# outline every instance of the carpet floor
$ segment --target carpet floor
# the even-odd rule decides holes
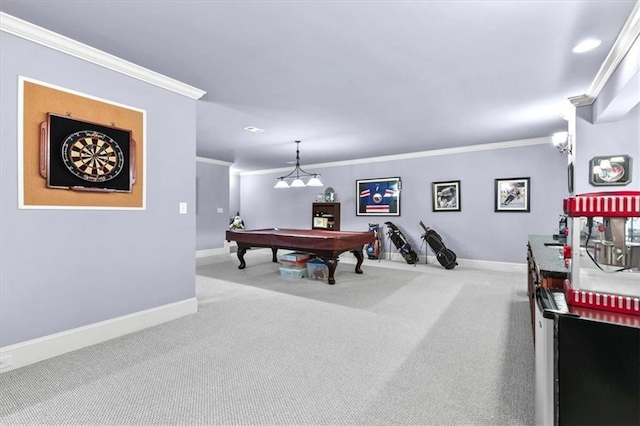
[[[336,285],[305,279],[280,278],[278,264],[271,262],[271,251],[259,250],[246,254],[247,268],[239,271],[235,255],[222,255],[197,268],[196,291],[200,312],[174,321],[12,371],[0,375],[0,424],[101,424],[334,425],[533,425],[534,359],[525,278],[523,274],[457,268],[447,271],[437,265],[409,265],[388,261],[365,261],[362,275],[353,273],[354,260],[345,256],[336,269]]]

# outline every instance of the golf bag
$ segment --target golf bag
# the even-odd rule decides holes
[[[445,269],[453,269],[457,264],[456,260],[457,258],[456,254],[445,246],[440,235],[434,230],[424,225],[422,221],[419,222],[425,232],[422,237],[435,254],[438,261]]]
[[[397,226],[391,222],[385,222],[388,228],[387,231],[388,236],[399,251],[403,258],[410,264],[414,264],[418,262],[418,255],[413,249]]]
[[[373,231],[375,240],[366,246],[366,252],[369,259],[378,259],[380,255],[381,242],[379,224],[369,223],[369,231]]]

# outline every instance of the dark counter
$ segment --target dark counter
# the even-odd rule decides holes
[[[529,244],[538,272],[541,277],[554,278],[568,278],[569,269],[565,268],[564,259],[559,258],[559,252],[561,248],[560,242],[551,235],[528,235]],[[555,244],[556,247],[545,246],[545,244]]]

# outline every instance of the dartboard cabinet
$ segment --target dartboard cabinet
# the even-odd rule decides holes
[[[89,191],[112,192],[130,192],[135,181],[135,173],[136,145],[130,130],[75,119],[69,116],[47,113],[47,120],[40,125],[40,174],[47,180],[47,187]]]

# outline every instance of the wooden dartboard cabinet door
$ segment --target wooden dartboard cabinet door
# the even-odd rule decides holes
[[[312,204],[312,229],[319,229],[340,231],[340,203],[334,202],[321,202]]]

